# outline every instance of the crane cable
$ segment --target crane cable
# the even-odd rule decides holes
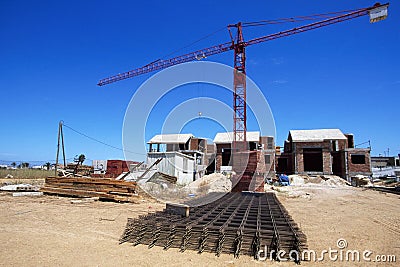
[[[251,22],[243,22],[242,27],[265,26],[265,25],[276,24],[290,23],[306,21],[313,20],[330,18],[338,15],[356,11],[357,9],[349,10],[316,14],[305,16],[297,16],[289,18],[282,18],[271,20],[263,20]],[[152,63],[168,58],[173,55],[198,43],[226,29],[226,26],[216,30],[180,48],[175,50],[152,62]]]
[[[311,15],[305,16],[297,16],[289,18],[282,18],[271,20],[263,20],[252,22],[244,22],[242,23],[242,27],[262,26],[270,24],[280,24],[287,23],[300,22],[310,20],[325,19],[333,17],[342,14],[353,12],[358,10],[360,9],[355,9],[351,10],[348,10],[318,14]]]
[[[184,46],[168,54],[161,58],[163,58],[164,59],[171,56],[172,55],[183,50],[192,46],[195,44],[199,43],[199,42],[204,40],[212,36],[221,31],[226,29],[226,26],[215,31],[200,38],[187,45]]]

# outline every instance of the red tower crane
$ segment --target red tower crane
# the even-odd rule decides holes
[[[165,60],[158,60],[150,63],[142,67],[109,77],[102,79],[98,82],[99,87],[105,85],[147,73],[165,68],[182,63],[202,59],[206,57],[232,50],[234,51],[234,81],[233,106],[234,110],[233,137],[233,147],[234,151],[239,151],[246,150],[246,134],[247,130],[246,125],[246,69],[245,65],[246,59],[245,51],[246,47],[252,45],[304,32],[360,17],[366,15],[370,14],[370,22],[376,22],[387,18],[387,10],[389,3],[385,4],[377,3],[370,7],[349,11],[338,12],[286,19],[282,19],[273,21],[265,21],[246,23],[240,23],[228,25],[231,41],[203,49]],[[243,35],[242,27],[287,22],[300,21],[317,18],[326,18],[323,20],[288,30],[245,41]],[[232,33],[231,28],[236,28],[236,37]]]

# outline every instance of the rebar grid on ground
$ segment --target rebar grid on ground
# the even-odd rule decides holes
[[[165,210],[153,213],[134,219],[129,218],[124,232],[119,243],[129,242],[135,245],[143,244],[149,247],[160,246],[166,250],[172,247],[177,248],[182,252],[188,249],[197,251],[201,253],[205,251],[214,253],[218,256],[222,253],[232,254],[237,258],[241,255],[248,255],[258,259],[260,250],[268,250],[263,252],[264,256],[277,260],[277,252],[283,249],[286,253],[286,258],[290,257],[289,253],[293,251],[291,259],[298,263],[300,259],[292,256],[300,254],[306,247],[306,238],[291,218],[274,193],[259,193],[244,192],[240,193],[228,193],[217,200],[204,205],[191,207],[189,217],[169,213]],[[202,203],[200,199],[195,203]]]

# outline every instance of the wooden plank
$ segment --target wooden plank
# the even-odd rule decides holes
[[[129,202],[137,199],[138,196],[134,194],[126,195],[123,196],[119,195],[108,194],[103,192],[89,191],[78,190],[70,189],[64,189],[47,187],[43,187],[41,190],[42,192],[47,193],[62,195],[80,197],[98,197],[101,199],[107,199],[111,200]]]
[[[45,179],[46,184],[47,183],[82,183],[87,184],[85,183],[96,184],[112,185],[131,186],[136,186],[136,182],[132,182],[116,180],[109,178],[57,178],[49,177]]]
[[[107,178],[62,178],[48,177],[45,181],[45,186],[40,190],[45,193],[79,197],[98,197],[102,199],[107,199],[117,201],[125,201],[123,202],[137,201],[138,195],[136,191],[137,187],[135,182],[119,181],[113,179]]]
[[[114,191],[124,193],[136,192],[136,187],[133,188],[129,187],[118,187],[102,185],[94,184],[70,184],[62,183],[56,184],[46,183],[45,185],[50,187],[54,187],[66,189],[78,189],[90,191],[105,191],[103,192]]]
[[[103,197],[107,197],[107,194],[103,192],[88,191],[69,189],[58,188],[46,187],[42,187],[41,190],[42,192],[47,193],[52,193],[56,194],[73,196],[84,197],[89,197],[96,196]]]

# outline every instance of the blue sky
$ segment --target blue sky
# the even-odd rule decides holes
[[[347,10],[374,5],[373,1],[298,1],[119,1],[14,1],[2,0],[0,4],[0,78],[1,100],[0,161],[49,161],[55,159],[58,121],[64,120],[66,124],[88,135],[117,147],[122,147],[122,127],[125,111],[135,91],[151,74],[141,76],[102,87],[96,85],[99,79],[145,65],[229,24],[241,21],[254,21]],[[389,17],[382,22],[370,24],[366,16],[339,24],[249,47],[247,51],[247,73],[262,90],[274,114],[277,132],[277,143],[282,144],[290,129],[337,128],[354,134],[356,144],[371,140],[373,155],[383,154],[389,147],[391,155],[400,153],[399,132],[400,63],[399,34],[400,4],[393,1],[389,9]],[[77,154],[84,153],[88,159],[123,158],[122,152],[92,141],[65,128],[65,137],[67,158],[72,158]],[[299,24],[284,24],[245,29],[244,36],[248,39],[295,27]],[[222,30],[214,35],[171,56],[229,41],[227,30]],[[228,52],[205,59],[233,66],[233,52]],[[209,87],[200,84],[190,95],[207,96]],[[214,134],[210,123],[209,132],[200,134]],[[193,124],[193,134],[199,125]]]

